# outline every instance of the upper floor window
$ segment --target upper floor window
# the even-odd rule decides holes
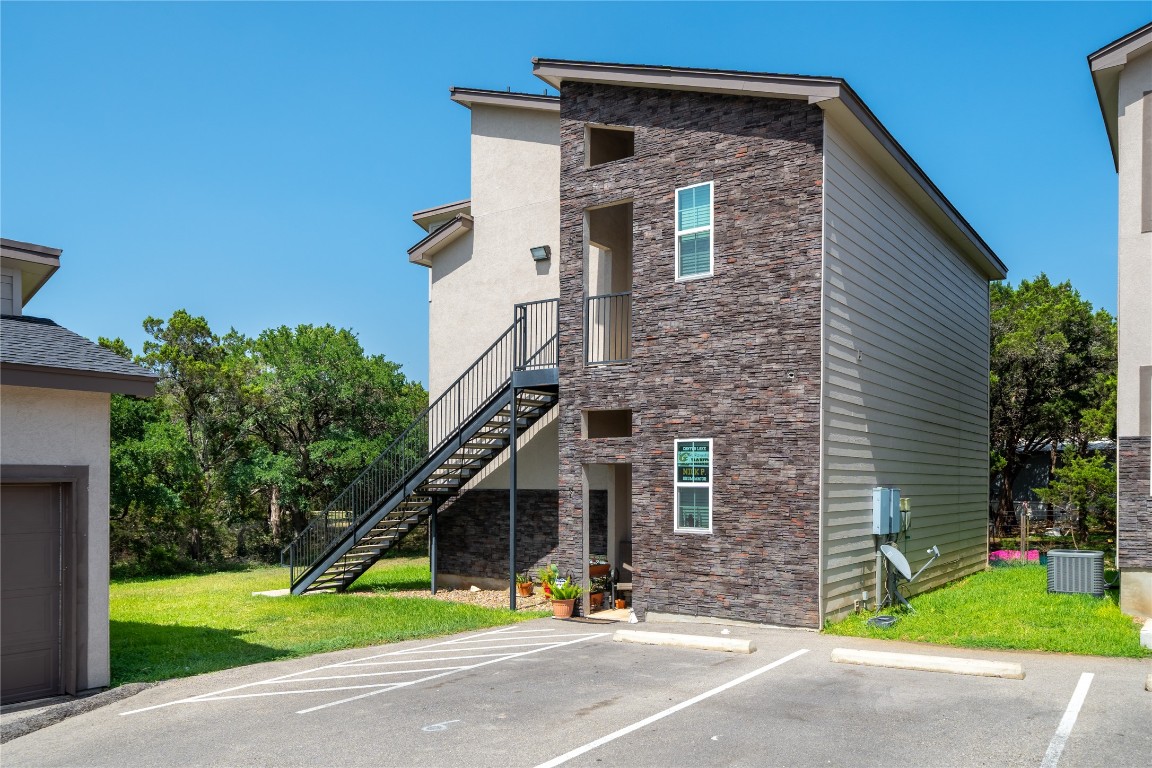
[[[711,275],[713,270],[713,237],[712,182],[697,185],[676,190],[676,280]]]

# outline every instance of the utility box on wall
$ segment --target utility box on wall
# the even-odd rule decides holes
[[[900,532],[901,528],[900,495],[900,489],[898,488],[880,486],[873,489],[873,521],[872,534],[877,535],[894,535]]]

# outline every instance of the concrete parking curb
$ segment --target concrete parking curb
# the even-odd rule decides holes
[[[4,743],[57,723],[71,717],[91,711],[134,695],[158,683],[131,683],[93,695],[50,705],[22,717],[0,725],[0,743]]]
[[[1013,679],[1024,679],[1025,674],[1020,664],[1007,662],[1000,662],[962,658],[836,648],[831,651],[831,662],[840,663],[934,672]]]
[[[619,630],[613,634],[613,641],[652,645],[751,654],[757,649],[751,640],[734,638],[721,638],[629,630]]]

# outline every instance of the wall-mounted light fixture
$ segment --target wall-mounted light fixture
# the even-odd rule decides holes
[[[550,259],[551,251],[549,245],[540,246],[529,248],[534,261],[542,261]]]

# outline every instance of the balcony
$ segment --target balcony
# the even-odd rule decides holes
[[[631,361],[631,291],[586,297],[585,311],[585,360],[587,365],[601,365],[625,363]]]

